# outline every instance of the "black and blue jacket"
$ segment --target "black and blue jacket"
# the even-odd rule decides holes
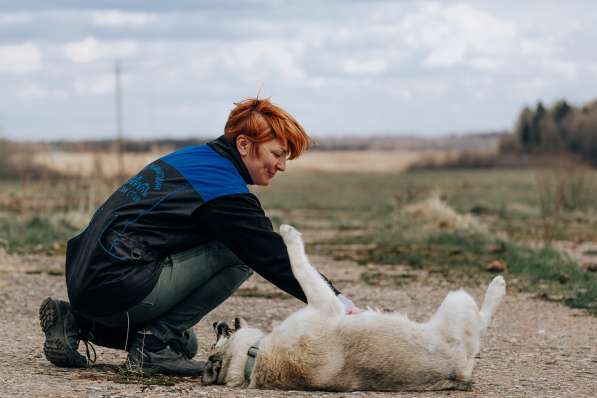
[[[306,301],[305,295],[292,273],[286,247],[280,235],[274,232],[270,220],[266,217],[257,197],[249,192],[247,185],[253,182],[235,147],[222,136],[211,143],[181,149],[154,161],[114,192],[96,212],[85,230],[68,242],[66,260],[66,279],[69,298],[73,310],[85,315],[105,316],[128,310],[149,294],[157,282],[161,269],[161,263],[168,255],[181,252],[212,240],[220,241],[230,249],[240,260],[273,284],[302,301]]]

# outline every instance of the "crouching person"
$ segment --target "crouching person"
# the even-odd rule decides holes
[[[285,111],[267,100],[249,99],[237,104],[231,112],[221,137],[207,144],[181,149],[152,162],[113,193],[95,213],[86,229],[68,242],[66,260],[66,282],[70,303],[52,298],[45,299],[40,307],[40,324],[45,335],[44,354],[49,361],[60,367],[86,367],[91,359],[89,343],[128,351],[128,364],[143,371],[185,376],[201,375],[205,362],[195,360],[198,344],[193,328],[203,317],[229,297],[255,271],[284,291],[303,301],[306,297],[292,273],[286,248],[282,239],[273,229],[258,200],[246,187],[251,184],[266,186],[277,173],[285,170],[287,160],[297,158],[310,144],[311,140],[297,121]],[[350,300],[340,295],[349,313],[356,310]],[[85,343],[87,356],[83,356],[78,350],[81,341]]]

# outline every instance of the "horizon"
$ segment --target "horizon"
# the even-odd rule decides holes
[[[403,141],[410,140],[423,141],[446,140],[455,140],[467,138],[475,138],[488,139],[505,135],[511,134],[512,130],[505,130],[501,131],[490,131],[482,132],[478,131],[464,132],[451,132],[444,134],[431,135],[401,134],[379,134],[359,133],[350,135],[334,134],[330,134],[323,136],[312,136],[311,138],[317,142],[332,142],[338,140],[390,140]],[[22,143],[42,144],[65,143],[110,142],[120,140],[116,137],[112,137],[108,136],[96,138],[84,137],[74,137],[41,139],[26,137],[22,138],[16,137],[5,137],[0,134],[0,141],[4,140],[9,142]],[[124,142],[134,142],[183,141],[210,141],[222,135],[223,133],[211,136],[203,134],[199,134],[194,136],[156,136],[151,137],[143,136],[128,137],[125,135],[122,140]]]

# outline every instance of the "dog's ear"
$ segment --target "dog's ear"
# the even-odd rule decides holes
[[[213,326],[216,334],[217,340],[218,340],[222,337],[229,337],[232,333],[232,331],[228,325],[225,321],[218,321],[220,322],[215,322]]]
[[[215,384],[217,382],[219,374],[221,370],[222,366],[222,354],[214,354],[209,357],[201,376],[201,380],[202,384],[207,385]]]
[[[248,327],[248,323],[242,318],[236,317],[234,321],[234,326],[236,330]]]

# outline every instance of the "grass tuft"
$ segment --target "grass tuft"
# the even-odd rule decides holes
[[[0,247],[10,253],[26,253],[63,254],[66,248],[66,241],[76,233],[77,229],[64,220],[56,219],[52,219],[38,215],[29,216],[11,215],[0,215]]]
[[[594,315],[597,315],[597,275],[583,269],[553,248],[547,247],[536,249],[513,243],[489,239],[479,234],[468,234],[460,232],[441,232],[429,236],[423,241],[389,240],[386,232],[381,240],[378,232],[363,240],[378,242],[370,247],[360,247],[356,253],[350,253],[345,250],[335,258],[355,260],[360,264],[408,265],[412,267],[430,269],[444,274],[449,279],[455,281],[466,275],[474,281],[490,274],[487,267],[492,261],[503,261],[508,268],[504,274],[506,278],[519,280],[518,287],[544,297],[561,301],[574,308],[584,308]],[[387,285],[398,286],[405,281],[398,275],[378,273],[366,273],[364,281],[378,286]],[[323,246],[332,254],[334,246]]]

